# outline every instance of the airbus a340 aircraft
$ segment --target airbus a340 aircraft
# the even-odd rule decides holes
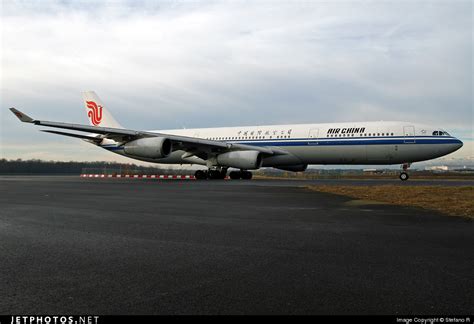
[[[207,166],[208,171],[200,170],[194,174],[197,179],[224,179],[229,167],[240,170],[229,172],[230,179],[252,179],[251,170],[268,167],[291,171],[305,171],[309,164],[361,164],[379,165],[402,164],[404,169],[400,174],[400,180],[408,180],[407,170],[411,163],[441,157],[462,148],[463,143],[442,129],[412,122],[363,122],[253,126],[147,131],[140,131],[123,128],[105,108],[104,104],[93,91],[83,92],[83,98],[90,125],[35,120],[14,108],[10,109],[21,121],[37,125],[84,132],[89,134],[72,133],[54,130],[42,130],[50,133],[78,138],[115,153],[135,159],[150,162],[172,164],[195,164]]]

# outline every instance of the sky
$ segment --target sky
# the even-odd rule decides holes
[[[88,124],[81,98],[81,90],[95,90],[121,125],[133,129],[165,129],[247,125],[385,120],[401,120],[437,125],[464,141],[464,147],[446,158],[474,159],[473,72],[473,1],[156,1],[7,1],[0,1],[0,61],[0,157],[29,159],[134,162],[75,139],[40,132],[38,127],[19,123],[7,109],[13,106],[38,119]]]

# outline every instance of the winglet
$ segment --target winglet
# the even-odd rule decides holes
[[[33,119],[27,115],[14,108],[10,108],[10,109],[18,118],[19,119],[23,122],[32,123],[34,122],[34,119]]]

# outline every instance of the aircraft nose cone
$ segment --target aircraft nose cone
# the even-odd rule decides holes
[[[463,146],[463,142],[461,140],[457,139],[456,139],[454,144],[454,148],[456,148],[453,150],[457,150],[459,149]]]

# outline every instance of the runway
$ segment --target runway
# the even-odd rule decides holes
[[[472,248],[474,244],[473,222],[462,218],[450,217],[419,209],[382,205],[352,205],[349,198],[306,190],[304,186],[319,182],[272,180],[240,181],[214,181],[107,179],[82,179],[78,177],[16,177],[0,176],[0,314],[325,314],[473,314],[474,289]],[[470,181],[444,181],[450,185],[473,185]],[[353,184],[365,184],[368,180],[354,180]],[[424,181],[411,181],[402,185],[415,185]],[[401,183],[397,179],[379,182]],[[437,179],[430,184],[441,185]]]

